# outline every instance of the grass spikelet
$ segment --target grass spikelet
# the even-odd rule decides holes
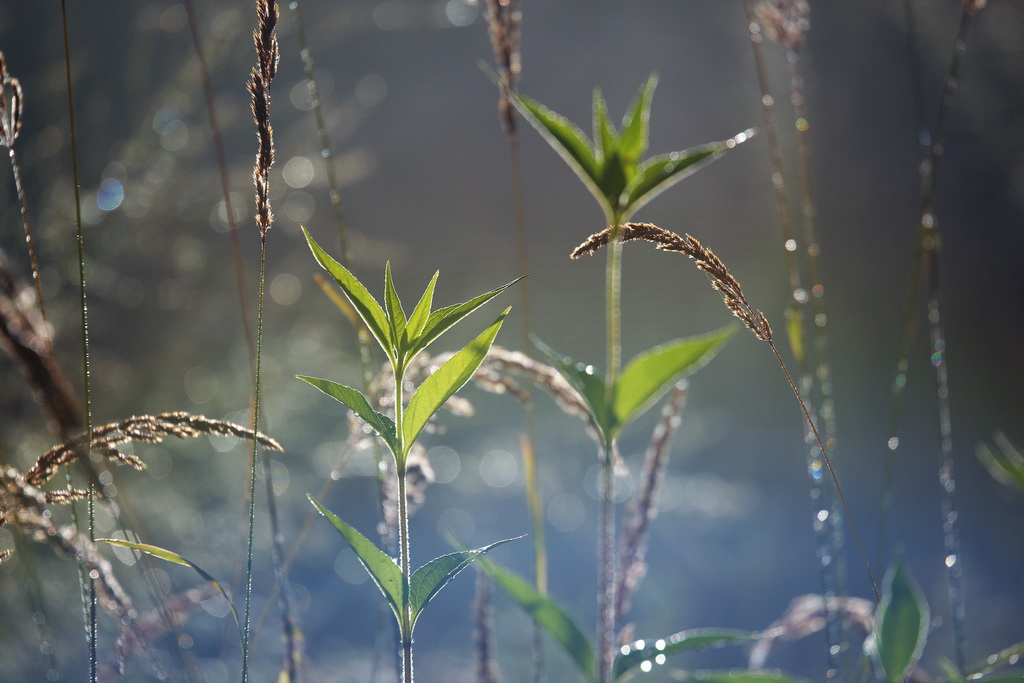
[[[803,398],[800,393],[773,341],[771,328],[763,313],[751,306],[743,293],[739,282],[731,275],[723,262],[711,251],[690,235],[683,237],[649,223],[628,223],[618,227],[618,241],[625,242],[639,239],[655,243],[658,249],[683,254],[692,259],[697,267],[709,276],[713,288],[720,293],[726,306],[734,315],[742,320],[755,337],[769,345],[793,392],[803,412],[808,425],[814,436],[840,500],[877,600],[881,601],[881,596],[861,540],[825,446]],[[599,248],[609,243],[612,227],[591,236],[571,253],[573,258],[595,253]]]
[[[499,88],[499,117],[504,131],[513,140],[517,135],[515,119],[515,112],[507,92],[515,89],[521,69],[519,45],[520,41],[520,24],[521,16],[518,0],[487,0],[486,18],[488,25],[488,30],[496,62],[499,68],[498,76],[502,87]]]
[[[874,606],[872,602],[861,598],[847,597],[831,597],[827,599],[821,595],[811,594],[797,597],[792,600],[783,615],[764,631],[764,637],[758,640],[751,649],[747,665],[751,669],[760,669],[764,667],[767,658],[771,651],[779,647],[782,643],[794,641],[822,631],[826,628],[827,619],[830,614],[838,614],[847,622],[865,634],[871,633],[874,619]]]
[[[270,121],[270,85],[276,73],[279,57],[279,48],[276,35],[276,26],[279,16],[279,10],[275,0],[257,0],[258,25],[253,34],[257,57],[257,66],[253,68],[247,87],[252,99],[252,108],[259,144],[253,176],[256,193],[256,223],[264,242],[274,218],[269,197],[269,172],[274,160],[273,131]]]
[[[139,470],[145,469],[145,465],[136,455],[118,450],[117,446],[133,442],[160,443],[167,435],[183,439],[215,434],[249,440],[255,438],[261,445],[272,450],[281,451],[281,447],[276,441],[261,433],[254,433],[250,430],[237,424],[182,412],[170,412],[154,415],[134,416],[121,421],[99,426],[92,430],[90,449],[108,460],[132,467]],[[54,447],[39,457],[25,476],[27,482],[35,487],[49,480],[58,469],[77,461],[86,451],[86,434],[82,433]]]
[[[755,6],[754,11],[759,21],[764,26],[767,38],[779,43],[789,50],[795,49],[804,39],[806,31],[810,28],[809,16],[810,6],[807,0],[763,0]]]

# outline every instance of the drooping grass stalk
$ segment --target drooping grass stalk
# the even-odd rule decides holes
[[[83,375],[83,406],[87,438],[86,461],[91,454],[92,413],[91,408],[91,382],[84,246],[82,222],[74,101],[71,76],[69,35],[66,6],[66,0],[61,0],[61,10],[71,150],[76,220],[76,237],[79,283],[79,299],[81,318]],[[85,604],[87,640],[89,652],[89,674],[91,683],[96,683],[98,662],[96,649],[97,629],[96,594],[95,577],[86,574],[85,567],[79,562],[79,574],[86,597]],[[90,542],[95,541],[95,486],[90,480],[88,491],[88,537]],[[80,528],[75,505],[71,509],[76,528]],[[68,474],[68,486],[73,485]]]
[[[256,192],[256,211],[255,218],[261,241],[258,305],[256,334],[255,380],[253,406],[253,431],[257,432],[260,413],[260,392],[266,258],[266,237],[273,221],[273,217],[269,196],[269,172],[274,158],[273,133],[270,121],[270,86],[276,73],[279,56],[276,29],[279,13],[276,0],[256,0],[258,25],[253,34],[257,57],[257,66],[253,68],[248,84],[259,144],[253,175]],[[258,443],[254,440],[251,455],[249,478],[249,501],[242,667],[242,683],[248,682],[248,673],[255,520],[255,492],[259,451]]]
[[[952,443],[947,360],[941,301],[940,253],[941,237],[934,211],[934,193],[938,169],[943,156],[947,128],[959,81],[959,73],[966,50],[968,32],[975,13],[986,5],[985,0],[964,0],[949,67],[944,84],[933,134],[927,134],[923,101],[918,106],[919,138],[925,157],[919,167],[921,175],[921,206],[914,260],[905,298],[904,321],[893,391],[891,414],[892,429],[888,443],[885,488],[883,492],[883,518],[887,519],[892,496],[892,471],[899,442],[897,428],[915,324],[914,312],[922,278],[927,278],[927,315],[930,343],[930,361],[935,370],[940,448],[938,461],[944,550],[951,614],[955,664],[962,672],[966,666],[965,606],[963,597],[958,515],[956,510],[954,461]],[[907,2],[908,32],[912,31],[913,13]],[[923,87],[919,83],[913,92],[920,93]],[[913,73],[920,77],[920,69],[915,66]],[[916,58],[912,53],[911,62],[916,65]]]
[[[757,338],[769,345],[793,392],[812,431],[856,542],[876,599],[880,601],[881,596],[859,534],[851,516],[846,500],[825,446],[809,410],[774,343],[772,329],[763,313],[751,306],[742,292],[739,282],[731,275],[723,262],[712,252],[690,235],[683,237],[648,223],[628,223],[620,227],[620,243],[639,239],[657,244],[659,250],[680,253],[689,257],[697,267],[709,276],[713,288],[720,293],[727,308],[742,321]],[[574,252],[574,256],[593,253],[612,242],[613,231],[609,229],[593,235]]]
[[[800,65],[800,49],[809,27],[809,4],[792,0],[766,0],[754,6],[751,0],[744,0],[770,153],[776,208],[782,232],[785,259],[791,291],[791,299],[786,311],[788,339],[798,367],[799,385],[806,401],[813,406],[815,393],[820,400],[820,410],[810,410],[822,420],[827,443],[835,455],[836,427],[824,295],[815,226],[815,209],[811,184],[809,130]],[[807,270],[812,284],[810,292],[802,285],[797,256],[800,245],[793,230],[774,107],[761,47],[764,35],[785,47],[790,83],[790,94],[796,134],[801,213]],[[841,514],[821,476],[822,460],[809,425],[804,425],[814,518],[813,527],[817,546],[818,564],[823,593],[827,596],[844,593],[843,563],[839,561],[843,546]],[[844,636],[838,613],[831,609],[832,602],[826,599],[827,678],[834,678],[840,670],[838,656]],[[813,349],[807,337],[804,311],[810,306]]]

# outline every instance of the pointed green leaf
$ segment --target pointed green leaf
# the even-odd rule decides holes
[[[469,381],[487,354],[510,308],[506,308],[496,321],[475,339],[448,360],[421,383],[406,407],[403,427],[405,452],[402,453],[402,460],[427,422],[454,393]]]
[[[523,116],[541,135],[572,169],[603,207],[609,210],[607,200],[599,188],[600,182],[601,170],[594,147],[581,130],[567,119],[544,106],[511,90],[506,90],[511,102]]]
[[[379,304],[357,278],[320,248],[305,228],[302,228],[307,242],[316,259],[324,269],[328,271],[339,285],[361,318],[390,359],[394,361],[393,341],[390,336],[390,327],[386,314]]]
[[[615,155],[619,146],[619,137],[609,120],[606,102],[603,97],[600,89],[595,89],[593,93],[593,132],[595,143],[596,158],[599,165],[606,162],[609,157]]]
[[[505,539],[480,548],[447,554],[434,559],[415,571],[410,579],[409,595],[412,615],[412,628],[414,628],[418,618],[432,598],[459,573],[472,562],[496,547],[524,537],[520,536],[515,538]]]
[[[736,644],[747,643],[758,638],[758,633],[728,629],[694,629],[679,632],[666,638],[648,641],[641,640],[624,647],[615,660],[613,671],[613,680],[617,680],[633,671],[645,661],[653,661],[664,663],[663,657],[686,650],[703,649]]]
[[[919,659],[927,637],[929,621],[929,610],[919,587],[907,568],[903,558],[899,556],[883,582],[883,598],[875,616],[873,649],[885,681],[892,683],[902,682],[907,671]]]
[[[712,333],[673,341],[653,348],[637,356],[628,363],[620,375],[613,402],[613,436],[634,418],[647,409],[677,380],[700,369],[714,356],[721,347],[736,331],[736,325],[731,325]]]
[[[673,670],[673,680],[682,681],[691,681],[699,683],[804,683],[805,679],[794,678],[777,671],[760,671],[738,670],[708,671],[710,670],[687,671]]]
[[[373,543],[355,529],[344,522],[315,500],[312,496],[307,494],[307,498],[320,513],[329,520],[350,546],[361,563],[387,600],[404,635],[409,635],[402,617],[407,592],[401,570],[395,560],[381,550]]]
[[[410,360],[446,331],[462,319],[523,278],[521,277],[461,304],[451,305],[430,313],[420,334],[413,344],[407,360]]]
[[[626,217],[632,214],[666,189],[723,155],[729,150],[751,137],[755,133],[749,129],[727,141],[711,143],[682,151],[653,157],[640,164],[637,174],[625,189],[622,201]]]
[[[237,612],[226,591],[215,578],[193,562],[171,551],[152,545],[132,542],[119,539],[97,539],[97,542],[102,542],[139,551],[169,562],[190,567],[205,580],[215,588],[225,600],[232,615],[239,633],[240,645],[243,641],[241,627]]]
[[[602,432],[602,438],[609,438],[612,427],[606,401],[606,387],[604,379],[592,366],[573,362],[571,358],[552,349],[534,335],[531,339],[533,343],[548,359],[584,400],[589,408],[598,427]]]
[[[587,682],[595,681],[595,660],[594,647],[587,636],[555,601],[537,591],[529,582],[512,572],[497,565],[487,558],[479,557],[476,562],[476,567],[482,571],[515,602],[532,617],[536,624],[548,633],[563,649],[577,667]]]
[[[347,406],[368,424],[384,441],[396,456],[398,455],[398,445],[395,424],[391,418],[374,410],[364,396],[356,389],[328,380],[304,376],[296,376],[304,381]]]
[[[401,356],[405,341],[405,332],[407,323],[403,308],[392,279],[390,262],[387,262],[385,268],[385,295],[384,299],[385,311],[391,333],[391,338],[396,349],[397,355]]]
[[[653,93],[658,81],[658,74],[652,74],[641,88],[626,114],[623,120],[620,141],[619,150],[624,168],[630,168],[635,169],[646,152],[648,144],[650,110]]]
[[[409,337],[411,341],[421,334],[430,313],[435,286],[440,272],[436,271],[408,320],[407,327]]]

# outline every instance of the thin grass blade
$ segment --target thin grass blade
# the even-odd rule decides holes
[[[238,631],[240,646],[242,642],[242,634],[241,625],[237,611],[224,588],[215,578],[196,564],[172,551],[152,545],[127,541],[118,539],[97,539],[97,541],[113,545],[132,549],[175,564],[189,567],[215,588],[225,600],[232,615]]]

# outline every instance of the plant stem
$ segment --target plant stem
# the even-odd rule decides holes
[[[396,473],[398,481],[399,529],[400,568],[402,572],[404,585],[402,600],[402,614],[400,620],[400,630],[402,650],[402,674],[404,683],[413,683],[411,617],[411,605],[408,594],[408,587],[411,574],[408,517],[408,509],[406,489],[406,467],[404,429],[404,406],[403,402],[404,368],[395,365],[394,371],[395,379],[395,424],[400,452],[396,453]]]

